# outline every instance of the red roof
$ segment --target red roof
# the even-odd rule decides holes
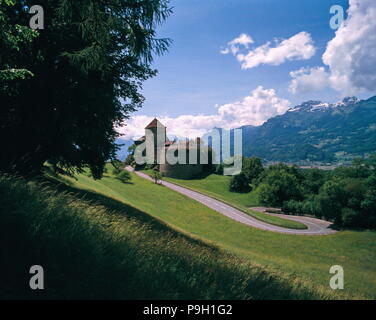
[[[151,123],[148,123],[150,124],[146,126],[145,129],[153,128],[158,127],[166,127],[156,118],[154,118]]]

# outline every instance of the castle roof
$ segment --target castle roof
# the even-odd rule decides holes
[[[156,118],[155,118],[144,128],[147,129],[159,127],[164,127],[162,128],[166,127]]]

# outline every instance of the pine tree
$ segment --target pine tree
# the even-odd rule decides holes
[[[118,136],[115,128],[122,125],[131,113],[141,107],[145,98],[139,93],[145,80],[156,75],[156,71],[151,66],[153,56],[161,54],[167,50],[170,39],[157,39],[155,30],[171,13],[167,0],[89,0],[85,1],[69,0],[41,0],[37,2],[45,9],[45,30],[29,31],[32,37],[20,42],[20,49],[7,46],[3,31],[18,26],[28,27],[30,16],[28,9],[30,1],[17,1],[16,6],[0,9],[0,17],[4,19],[1,28],[0,46],[8,49],[0,51],[0,69],[26,69],[24,78],[9,79],[1,78],[0,101],[0,135],[2,150],[0,157],[0,170],[25,175],[40,173],[44,163],[48,160],[57,170],[74,171],[89,167],[94,178],[101,178],[105,161],[115,158],[117,147],[115,141]],[[11,91],[3,88],[17,88]]]

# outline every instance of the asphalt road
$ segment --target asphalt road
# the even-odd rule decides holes
[[[278,214],[278,216],[286,219],[300,222],[306,225],[307,229],[302,230],[285,228],[269,224],[252,217],[245,213],[229,205],[218,200],[191,190],[166,181],[162,181],[162,185],[189,197],[222,214],[234,220],[249,226],[264,230],[281,233],[303,235],[327,235],[337,232],[328,227],[332,224],[326,221],[314,218],[298,216],[293,216]],[[134,171],[133,168],[128,166],[126,170],[133,172],[138,175],[138,176],[148,180],[153,181],[149,176],[144,173],[138,171]],[[250,209],[261,212],[265,212],[266,208],[259,207]],[[275,215],[274,213],[269,215]]]

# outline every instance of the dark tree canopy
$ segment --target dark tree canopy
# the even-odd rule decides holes
[[[19,0],[14,6],[0,5],[0,137],[1,144],[0,170],[24,175],[38,174],[47,160],[56,168],[68,171],[79,170],[88,165],[95,179],[101,177],[105,161],[115,158],[117,147],[114,140],[119,136],[114,128],[124,124],[124,120],[143,103],[144,99],[140,92],[143,82],[157,73],[151,66],[153,54],[161,54],[167,50],[170,40],[156,38],[156,28],[172,13],[166,0],[37,0],[44,9],[46,29],[35,31],[30,30],[28,7],[36,3]]]

